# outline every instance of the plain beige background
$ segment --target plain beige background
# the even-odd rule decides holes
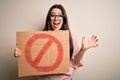
[[[14,48],[16,47],[16,31],[38,31],[43,29],[44,28],[45,20],[47,13],[48,10],[53,4],[58,3],[62,4],[66,10],[69,19],[69,23],[71,30],[76,36],[80,46],[81,46],[81,39],[84,34],[88,40],[93,34],[94,34],[98,36],[99,40],[99,46],[96,48],[89,49],[86,53],[83,59],[83,64],[84,66],[75,71],[73,76],[73,80],[120,80],[120,64],[119,60],[120,54],[120,25],[120,0],[68,0],[59,0],[61,1],[55,0],[0,0],[0,80],[32,80],[36,78],[32,77],[20,78],[17,77],[18,73],[17,66],[17,59],[13,57]]]

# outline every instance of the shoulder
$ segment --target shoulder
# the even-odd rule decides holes
[[[71,37],[73,42],[73,44],[77,42],[77,40],[76,35],[71,32],[70,33]]]

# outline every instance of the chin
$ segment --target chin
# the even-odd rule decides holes
[[[55,31],[60,30],[60,28],[54,28]]]

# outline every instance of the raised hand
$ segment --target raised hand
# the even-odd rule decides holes
[[[90,39],[86,41],[85,36],[83,36],[82,41],[82,48],[81,46],[82,50],[86,50],[92,47],[94,47],[98,46],[97,41],[98,43],[98,39],[97,36],[93,35]]]

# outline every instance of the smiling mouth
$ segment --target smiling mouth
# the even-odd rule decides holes
[[[57,27],[61,24],[59,22],[57,23],[53,22],[55,23],[53,23],[55,27]]]

